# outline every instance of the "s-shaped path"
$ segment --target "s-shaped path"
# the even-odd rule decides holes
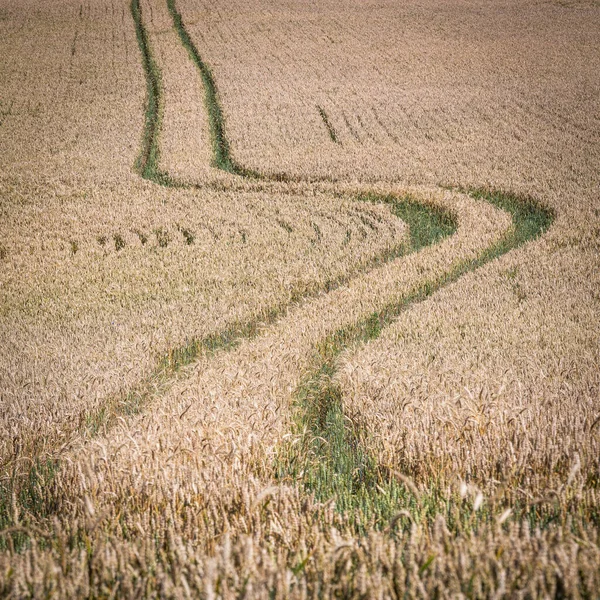
[[[454,190],[415,188],[400,191],[391,187],[359,188],[315,182],[291,182],[282,174],[273,181],[239,165],[232,158],[226,135],[224,118],[213,76],[194,44],[173,0],[153,7],[153,19],[172,20],[172,31],[160,35],[180,38],[179,52],[187,53],[196,69],[197,79],[179,76],[173,67],[182,63],[180,56],[170,64],[169,53],[161,52],[165,62],[158,63],[153,48],[158,36],[149,35],[140,0],[131,1],[148,87],[146,132],[138,166],[141,175],[165,186],[239,185],[240,193],[257,186],[278,193],[290,186],[309,191],[314,188],[370,201],[386,202],[397,216],[405,219],[411,231],[412,246],[404,257],[400,246],[349,277],[305,298],[297,298],[287,307],[277,307],[264,327],[241,328],[235,344],[222,344],[224,350],[214,355],[199,341],[185,379],[178,380],[167,393],[153,401],[152,409],[130,420],[117,420],[106,437],[85,445],[92,458],[83,460],[87,467],[73,472],[86,494],[107,508],[114,504],[114,490],[105,498],[101,481],[108,477],[117,482],[122,501],[143,496],[149,481],[169,498],[174,487],[216,470],[234,480],[264,467],[267,477],[278,447],[296,418],[305,425],[307,435],[327,437],[327,431],[310,416],[310,406],[295,410],[294,393],[326,366],[335,371],[340,352],[374,337],[401,311],[502,254],[540,235],[550,226],[553,215],[533,200],[487,190],[472,191],[471,195]],[[193,127],[183,128],[188,135],[183,143],[192,152],[195,147],[211,145],[213,152],[194,155],[211,159],[213,167],[226,173],[209,177],[207,182],[184,183],[165,168],[161,145],[169,146],[169,129],[162,126],[168,100],[163,82],[177,81],[179,93],[197,94],[198,78],[203,84],[208,118],[204,126],[204,140]],[[424,215],[428,222],[457,220],[453,236],[448,229],[428,238],[422,231]],[[211,173],[210,165],[202,163],[202,174]],[[194,112],[189,119],[202,122]]]

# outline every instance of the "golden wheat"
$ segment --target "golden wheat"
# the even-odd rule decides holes
[[[600,253],[598,73],[600,10],[596,2],[399,3],[185,0],[28,3],[0,7],[0,174],[0,595],[16,597],[503,597],[594,597],[600,584],[599,490],[600,470]],[[545,236],[504,253],[520,218],[457,190],[436,185],[491,186],[538,199],[557,216]],[[411,232],[381,200],[406,195],[454,215],[456,233],[407,256]],[[314,429],[301,403],[307,385],[319,386],[307,402],[340,402],[344,447],[334,449],[332,406],[317,407],[325,427]],[[343,482],[343,460],[356,459],[346,493],[323,495],[313,478]],[[213,113],[219,101],[231,160],[219,160]],[[375,517],[361,503],[365,492],[374,504],[395,510]],[[216,85],[218,99],[206,100],[209,86]],[[171,367],[187,352],[190,365]],[[349,497],[357,508],[342,509]]]

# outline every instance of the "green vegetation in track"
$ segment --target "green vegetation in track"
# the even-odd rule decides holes
[[[213,156],[213,165],[219,169],[233,174],[251,178],[260,178],[259,174],[236,164],[232,158],[225,128],[225,120],[218,95],[218,91],[211,71],[207,64],[202,60],[183,23],[182,18],[176,7],[174,0],[167,0],[167,6],[173,20],[174,26],[191,59],[199,70],[205,90],[205,104],[208,116],[212,142]]]
[[[338,511],[347,513],[359,532],[363,532],[374,526],[381,528],[388,525],[395,515],[404,510],[433,520],[442,511],[450,524],[474,524],[470,516],[449,503],[443,492],[435,485],[430,486],[427,498],[422,497],[384,465],[379,465],[368,450],[369,442],[358,417],[353,419],[344,414],[342,394],[334,379],[342,352],[379,337],[384,328],[409,307],[424,300],[443,287],[514,248],[536,238],[548,229],[554,217],[552,212],[530,199],[503,192],[484,189],[463,190],[475,198],[487,201],[502,210],[509,212],[512,218],[512,226],[502,239],[485,250],[478,258],[461,261],[449,272],[422,284],[397,301],[353,325],[339,330],[319,343],[316,349],[316,368],[296,392],[297,409],[296,426],[296,439],[282,448],[276,462],[277,478],[299,482],[320,500],[325,501],[334,498]],[[411,240],[416,249],[434,243],[448,233],[444,230],[432,228],[423,214],[411,227]],[[535,514],[528,517],[534,517],[537,525],[551,517]],[[487,518],[484,511],[477,516],[479,520]]]
[[[415,252],[426,246],[438,243],[444,238],[455,233],[457,226],[457,220],[451,212],[435,205],[421,202],[409,195],[401,199],[391,194],[387,195],[372,193],[362,193],[353,196],[354,200],[379,204],[384,203],[390,206],[393,214],[403,221],[408,226],[410,239],[410,251]]]
[[[130,7],[135,26],[137,40],[141,52],[143,68],[146,78],[146,98],[145,125],[140,155],[136,161],[135,167],[143,178],[165,186],[177,187],[175,183],[167,174],[160,171],[159,166],[159,148],[158,139],[162,121],[162,80],[161,73],[152,54],[146,30],[143,25],[142,12],[139,0],[132,0]]]
[[[319,106],[316,107],[318,111],[328,132],[330,138],[333,142],[337,144],[341,144],[338,138],[335,130],[329,119],[327,114],[323,108]]]
[[[144,178],[153,179],[152,174],[156,171],[158,158],[157,133],[160,127],[160,109],[159,104],[161,85],[161,76],[157,66],[151,54],[146,32],[142,22],[141,6],[138,0],[132,0],[130,8],[135,25],[137,41],[141,50],[143,66],[146,77],[146,105],[144,135],[140,154],[136,162],[137,169]]]

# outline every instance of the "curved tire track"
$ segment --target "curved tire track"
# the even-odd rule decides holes
[[[385,476],[356,442],[360,440],[353,428],[344,424],[340,397],[331,381],[340,353],[351,346],[377,337],[383,328],[402,311],[478,267],[543,233],[552,222],[552,214],[533,200],[499,192],[464,190],[496,207],[509,212],[514,226],[502,235],[491,226],[481,238],[487,240],[482,249],[475,245],[465,257],[460,231],[478,226],[474,215],[481,205],[463,200],[465,212],[459,211],[458,233],[450,237],[457,226],[451,203],[441,207],[433,201],[421,203],[386,192],[364,190],[352,195],[356,200],[387,203],[398,217],[406,221],[410,227],[412,256],[400,246],[391,253],[376,257],[368,268],[332,282],[322,290],[294,298],[291,305],[272,307],[254,321],[233,324],[226,330],[171,351],[148,379],[142,382],[125,397],[109,399],[105,407],[104,430],[117,423],[120,414],[137,414],[149,399],[174,383],[178,369],[217,349],[232,350],[247,340],[241,349],[220,354],[245,366],[268,361],[264,351],[287,351],[256,386],[254,393],[263,398],[273,377],[284,395],[291,385],[297,386],[298,418],[301,427],[307,426],[304,440],[291,453],[283,446],[276,469],[281,478],[292,478],[320,497],[353,495],[375,504],[379,502],[376,485],[387,484]],[[158,142],[161,123],[161,84],[160,73],[150,51],[148,36],[143,24],[139,0],[132,0],[131,8],[147,80],[147,106],[142,151],[136,165],[141,176],[167,188],[184,186],[158,168],[159,149]],[[161,425],[166,435],[173,439],[183,433],[195,408],[174,413],[177,407],[166,406],[169,416]],[[337,451],[350,457],[347,465],[340,465],[313,443],[319,437],[338,443]],[[432,268],[413,279],[402,280],[404,264],[410,263],[419,271],[424,260],[436,256]],[[302,340],[295,339],[289,325],[298,314],[314,327]],[[324,468],[320,471],[307,470],[299,477],[300,449],[318,460]],[[285,192],[288,182],[261,180],[240,170],[237,174],[249,176],[258,190],[269,184],[274,192]],[[226,381],[222,388],[231,406],[239,406],[239,392]],[[301,353],[312,371],[303,381],[297,358]],[[322,190],[350,195],[351,191],[340,186],[322,186]],[[112,436],[113,463],[124,445]],[[332,308],[327,326],[323,325],[322,309],[325,305]],[[334,489],[326,483],[335,476],[343,483]],[[364,475],[357,489],[354,475],[357,468]],[[118,469],[105,460],[97,464],[99,468]],[[84,435],[81,443],[87,452],[93,452]],[[371,299],[366,308],[360,304],[368,293]],[[297,369],[294,373],[287,372],[291,361]],[[391,283],[386,286],[385,274],[392,274]],[[73,495],[82,496],[82,490],[73,487]],[[295,348],[284,347],[287,342],[298,344]],[[137,443],[135,448],[125,448],[127,452],[137,453]],[[226,141],[225,130],[221,127],[222,138]],[[206,377],[207,386],[215,383]],[[356,510],[355,503],[345,507]],[[264,332],[264,323],[272,325]],[[394,260],[404,254],[404,261]]]
[[[328,186],[320,184],[317,190],[357,201],[388,205],[392,214],[408,225],[411,245],[402,240],[392,248],[373,257],[351,273],[330,279],[322,286],[316,286],[308,291],[294,292],[289,302],[266,308],[250,321],[233,323],[226,329],[201,339],[192,339],[182,346],[172,349],[162,358],[154,371],[144,380],[125,394],[109,398],[97,413],[84,420],[95,424],[85,432],[95,434],[110,427],[120,417],[139,413],[152,396],[162,393],[169,388],[179,370],[197,359],[201,355],[234,348],[243,340],[255,337],[261,328],[273,323],[292,307],[324,292],[328,293],[346,284],[355,277],[431,244],[435,244],[456,231],[456,219],[452,211],[430,202],[422,202],[411,196],[399,196],[391,192],[378,192],[368,189],[358,191],[338,186]],[[245,187],[239,191],[264,191],[266,184],[273,193],[284,193],[291,181],[285,173],[269,177],[238,165],[232,157],[226,135],[224,119],[212,73],[202,61],[185,29],[174,2],[168,0],[167,5],[175,27],[184,46],[198,69],[205,88],[205,103],[208,115],[212,141],[213,167],[232,176],[233,180],[190,184],[178,180],[160,168],[160,135],[162,124],[164,98],[161,72],[152,52],[148,33],[144,25],[140,0],[131,0],[131,10],[146,79],[147,94],[144,132],[140,154],[134,167],[142,177],[167,188],[236,188],[236,181],[244,180]]]
[[[358,322],[343,327],[325,337],[315,348],[317,366],[296,392],[299,408],[297,429],[310,432],[304,438],[304,443],[295,447],[278,466],[280,476],[298,478],[299,471],[306,487],[323,499],[343,495],[348,502],[342,506],[348,509],[361,508],[369,513],[377,502],[376,485],[390,484],[382,479],[381,472],[356,442],[358,433],[344,423],[341,396],[332,381],[340,353],[352,346],[377,338],[385,327],[406,308],[427,298],[441,288],[457,280],[464,274],[541,235],[551,224],[554,215],[532,199],[486,189],[462,190],[510,214],[513,226],[504,236],[487,247],[475,257],[459,259],[449,270],[423,282]],[[232,158],[225,130],[224,117],[212,71],[202,59],[187,30],[174,0],[166,0],[176,30],[182,43],[198,70],[205,89],[205,103],[209,119],[213,149],[213,166],[232,174],[254,180],[291,182],[291,178],[284,173],[268,177],[239,165]],[[160,121],[160,71],[153,59],[144,28],[138,0],[132,0],[132,11],[136,22],[148,83],[148,110],[154,113],[153,124],[145,140],[147,147],[143,155],[149,157],[141,170],[142,175],[162,184],[173,185],[157,168]],[[440,234],[423,239],[416,239],[418,223],[413,216],[403,213],[403,203],[396,196],[373,194],[355,195],[355,199],[389,203],[396,215],[408,221],[412,239],[411,250],[416,250],[438,241],[450,233],[449,227]],[[452,226],[449,213],[437,215],[426,205],[429,220],[440,217]],[[340,455],[346,454],[350,459],[342,464],[332,454],[332,447]],[[380,257],[376,262],[383,263],[401,256],[400,252],[395,255]],[[308,456],[317,457],[317,467],[302,459]],[[385,515],[377,514],[376,518],[389,517],[389,509]],[[356,471],[362,473],[357,487]],[[337,481],[334,487],[325,482]]]

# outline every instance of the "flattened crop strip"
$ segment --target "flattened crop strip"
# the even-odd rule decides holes
[[[553,222],[554,214],[532,199],[486,189],[460,189],[476,199],[482,199],[509,213],[512,218],[512,227],[502,239],[485,250],[475,259],[462,260],[450,271],[413,289],[398,302],[390,304],[353,325],[337,331],[320,342],[315,349],[316,368],[295,393],[297,407],[296,422],[296,436],[293,443],[283,447],[276,462],[277,478],[297,481],[322,501],[335,498],[338,510],[348,513],[358,532],[365,532],[370,526],[385,527],[401,510],[413,507],[415,500],[414,492],[391,473],[390,469],[378,464],[366,449],[364,431],[359,418],[349,419],[344,415],[342,393],[334,378],[339,366],[339,357],[342,352],[379,337],[385,327],[409,307],[425,300],[437,291],[507,252],[543,234]],[[431,516],[435,517],[438,507],[431,504]],[[432,242],[423,238],[422,246]]]
[[[146,99],[145,124],[141,150],[135,165],[141,176],[148,179],[155,180],[155,176],[158,171],[158,134],[161,123],[161,109],[160,105],[161,93],[161,75],[150,50],[147,33],[143,25],[141,8],[139,0],[132,0],[130,7],[135,26],[137,40],[141,51],[143,67],[146,78]]]

